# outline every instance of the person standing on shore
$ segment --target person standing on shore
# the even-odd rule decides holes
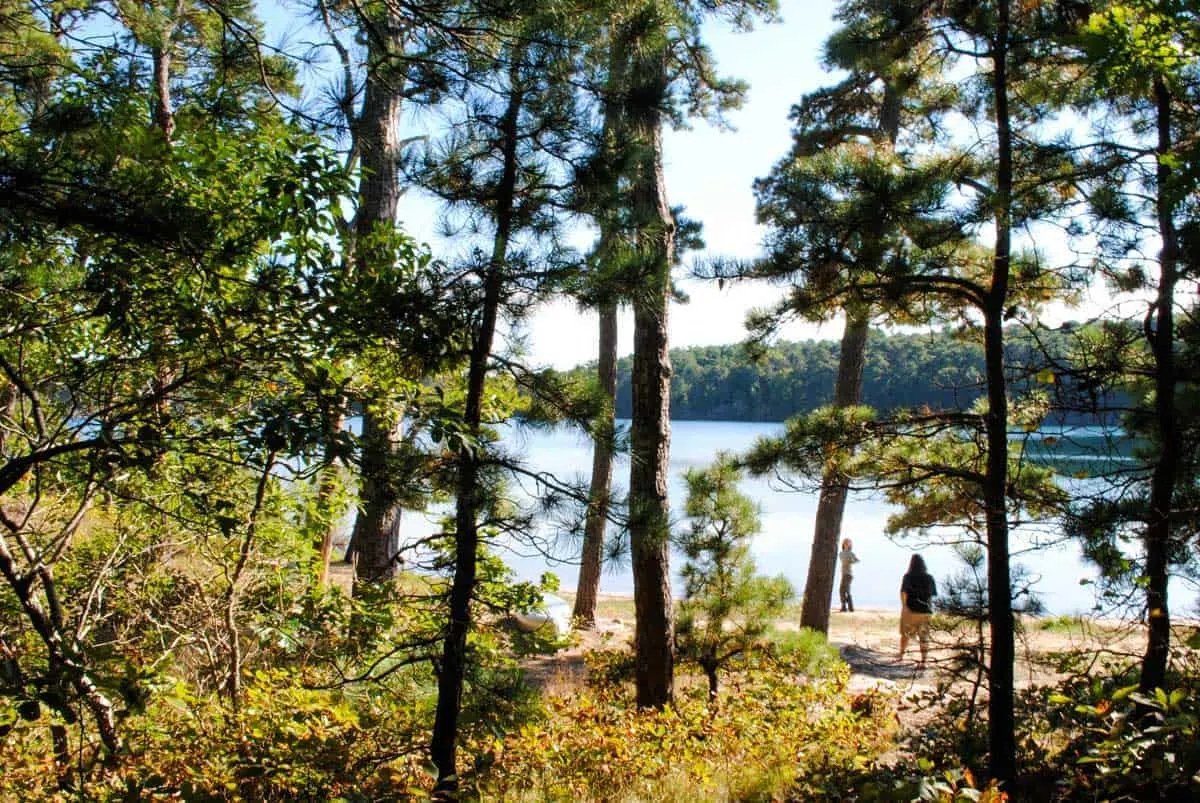
[[[851,593],[851,585],[853,577],[852,565],[860,561],[852,550],[852,542],[848,537],[842,541],[841,550],[839,557],[841,562],[841,580],[839,592],[841,607],[841,612],[853,612],[854,608]]]
[[[932,598],[937,595],[935,579],[928,572],[923,558],[918,554],[913,554],[908,572],[903,576],[900,594],[902,604],[900,624],[900,639],[899,660],[903,659],[909,640],[914,634],[918,638],[921,657],[919,667],[924,668],[927,659],[929,636],[929,627],[932,611]]]

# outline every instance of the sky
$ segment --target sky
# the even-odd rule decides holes
[[[786,154],[791,144],[790,108],[804,94],[832,80],[820,67],[821,44],[834,29],[832,0],[780,0],[781,21],[757,25],[752,32],[739,32],[716,20],[706,25],[705,37],[722,75],[747,81],[750,89],[744,106],[726,115],[732,131],[697,122],[689,129],[665,133],[665,165],[668,202],[684,206],[688,217],[701,222],[706,249],[688,254],[678,274],[680,287],[691,298],[688,304],[673,304],[669,316],[671,347],[736,343],[745,338],[744,319],[751,307],[770,305],[782,292],[780,288],[746,282],[727,284],[721,290],[713,283],[686,278],[687,267],[694,259],[749,258],[758,255],[763,231],[755,222],[753,181],[768,174],[773,164]],[[566,369],[596,359],[598,347],[597,317],[566,300],[542,305],[525,324],[521,334],[530,364]],[[401,202],[400,223],[408,232],[440,253],[436,205],[411,190]],[[822,325],[798,324],[783,330],[784,338],[841,337],[840,322]],[[632,314],[625,310],[619,321],[619,354],[632,353]]]
[[[788,152],[791,141],[790,109],[803,95],[837,79],[820,67],[823,42],[833,31],[835,0],[780,0],[780,20],[771,24],[758,23],[752,32],[737,31],[719,20],[705,26],[705,40],[714,54],[719,73],[748,82],[748,95],[743,107],[726,115],[732,131],[697,121],[689,130],[668,131],[665,137],[665,164],[668,201],[685,207],[687,217],[701,222],[706,249],[686,255],[684,265],[677,273],[679,287],[691,298],[687,304],[672,304],[669,316],[669,338],[672,348],[737,343],[745,338],[744,320],[750,309],[772,305],[784,291],[779,287],[756,282],[715,283],[686,278],[692,261],[720,258],[753,258],[759,254],[764,231],[755,221],[753,182]],[[567,369],[597,358],[597,317],[564,299],[541,306],[515,333],[525,345],[528,363]],[[401,201],[400,225],[419,240],[430,244],[436,254],[447,255],[456,249],[438,233],[439,205],[413,190]],[[819,325],[797,321],[780,331],[781,339],[840,338],[842,329],[841,319]],[[296,18],[269,13],[264,6],[269,29],[305,40],[305,23]],[[632,314],[625,310],[619,321],[619,355],[632,352]],[[1112,304],[1103,288],[1095,288],[1083,305],[1091,315]],[[1041,317],[1047,324],[1081,315],[1063,307],[1046,311]],[[1052,252],[1061,250],[1064,243],[1049,243]],[[587,249],[586,233],[575,246]]]
[[[721,74],[749,82],[747,103],[727,116],[734,130],[721,130],[700,122],[690,130],[667,132],[664,148],[667,192],[670,204],[685,206],[688,217],[702,222],[705,250],[688,256],[687,261],[717,257],[750,258],[759,254],[763,231],[755,222],[753,180],[768,174],[773,164],[786,154],[791,144],[790,108],[802,95],[833,80],[820,66],[821,46],[834,27],[832,0],[781,0],[781,22],[757,25],[752,32],[736,32],[722,22],[707,24],[705,35]],[[753,307],[771,305],[782,289],[758,283],[728,283],[720,290],[714,283],[683,279],[679,284],[690,298],[689,304],[672,304],[669,320],[671,347],[735,343],[745,338],[744,315]],[[531,362],[565,368],[597,358],[597,318],[564,301],[545,306],[532,318],[528,340]],[[792,326],[783,333],[787,339],[841,336],[840,322],[818,326],[807,324]],[[632,351],[632,315],[626,312],[619,321],[619,354],[626,355]]]

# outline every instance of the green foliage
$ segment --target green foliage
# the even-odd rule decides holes
[[[593,681],[591,688],[571,696],[549,699],[545,719],[524,726],[504,737],[471,744],[482,770],[470,783],[482,798],[514,800],[568,799],[586,801],[772,799],[788,796],[802,799],[837,782],[848,768],[860,765],[887,747],[891,706],[882,696],[874,707],[854,711],[844,695],[845,674],[841,670],[826,678],[800,684],[785,680],[775,671],[749,670],[729,678],[734,690],[717,710],[710,709],[703,688],[690,683],[677,697],[676,705],[661,711],[633,710],[624,686],[612,680],[611,666],[628,661],[628,653],[588,655]]]
[[[731,456],[722,452],[708,469],[689,469],[684,477],[689,490],[685,510],[691,521],[689,527],[674,539],[687,560],[680,572],[685,588],[676,626],[676,647],[682,659],[698,662],[708,677],[712,696],[717,694],[717,673],[733,658],[752,651],[796,592],[782,575],[772,578],[757,575],[748,542],[761,530],[755,503],[737,489],[740,472]]]
[[[1096,81],[1101,88],[1119,93],[1150,95],[1152,81],[1157,76],[1167,76],[1176,80],[1194,65],[1200,52],[1200,39],[1195,32],[1196,10],[1187,3],[1162,4],[1136,1],[1132,2],[1115,2],[1093,14],[1081,31],[1084,47],[1096,70]]]
[[[303,799],[342,800],[396,799],[428,783],[418,755],[424,734],[420,707],[414,707],[410,698],[381,695],[349,695],[336,690],[307,690],[297,676],[277,670],[254,673],[245,687],[244,705],[236,713],[212,698],[197,695],[181,682],[159,690],[144,713],[126,721],[127,749],[120,763],[107,770],[79,775],[75,793],[55,789],[57,774],[35,759],[47,748],[39,734],[28,728],[15,730],[0,747],[7,770],[0,784],[0,797],[48,800],[83,798],[98,801],[178,797],[189,800],[276,801]]]
[[[1111,702],[1098,705],[1080,705],[1076,710],[1094,719],[1094,731],[1101,736],[1080,760],[1082,775],[1094,769],[1097,775],[1080,784],[1109,800],[1176,800],[1193,799],[1200,791],[1200,743],[1197,739],[1200,710],[1194,696],[1181,687],[1168,693],[1157,688],[1152,696],[1139,694],[1134,687],[1125,687],[1112,694]]]
[[[775,658],[779,660],[784,667],[793,668],[808,677],[818,677],[831,671],[841,664],[840,652],[837,647],[829,643],[825,634],[808,628],[802,628],[798,630],[788,630],[774,629],[767,633],[768,645],[767,654],[768,660]]]

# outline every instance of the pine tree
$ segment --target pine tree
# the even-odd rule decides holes
[[[928,16],[910,3],[889,1],[845,3],[838,12],[845,25],[825,45],[826,68],[849,71],[849,76],[835,85],[807,95],[791,112],[795,125],[793,152],[766,178],[756,182],[759,220],[772,226],[767,255],[749,274],[778,280],[786,276],[806,290],[781,302],[771,315],[758,318],[753,336],[764,338],[783,320],[795,314],[817,319],[844,310],[846,317],[833,403],[839,409],[861,402],[863,365],[871,316],[880,313],[906,319],[904,305],[820,304],[821,285],[842,281],[840,274],[860,270],[869,272],[903,252],[905,227],[915,221],[905,214],[904,200],[889,195],[895,188],[868,175],[880,160],[895,159],[895,170],[910,170],[910,163],[896,152],[902,133],[909,144],[933,139],[940,118],[955,93],[939,79],[945,58],[932,49]],[[827,633],[842,518],[848,490],[848,480],[831,469],[823,476],[800,624]],[[834,240],[838,247],[822,247]]]
[[[758,511],[752,500],[736,488],[741,474],[732,456],[722,453],[708,469],[689,469],[684,477],[688,487],[686,510],[690,526],[675,538],[686,559],[680,573],[685,585],[676,636],[680,658],[698,663],[708,679],[710,702],[718,700],[718,672],[733,659],[754,650],[795,593],[783,575],[771,578],[757,574],[748,542],[761,530]]]

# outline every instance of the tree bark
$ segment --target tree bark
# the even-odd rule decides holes
[[[356,518],[350,546],[356,561],[355,582],[378,583],[390,581],[396,574],[396,556],[399,550],[399,539],[401,512],[389,467],[389,458],[398,439],[399,422],[390,422],[382,415],[364,412],[363,417],[362,448],[360,461],[362,506]]]
[[[170,76],[171,59],[169,50],[171,37],[174,30],[174,24],[165,27],[162,44],[152,50],[155,95],[154,104],[155,125],[162,131],[164,139],[169,143],[173,140],[175,121],[171,104],[169,80]]]
[[[838,547],[848,489],[847,479],[834,470],[827,470],[824,476],[816,514],[814,533],[801,613],[800,625],[828,634],[831,600],[836,576]],[[844,408],[858,404],[861,398],[862,378],[866,347],[869,331],[869,317],[864,314],[856,315],[848,314],[840,349],[838,374],[834,397],[834,406]]]
[[[593,459],[579,575],[573,617],[580,628],[594,629],[605,533],[611,504],[617,375],[618,300],[612,297],[612,289],[604,286],[601,290],[606,299],[599,304],[599,328],[598,379],[607,407],[593,439]],[[623,150],[627,145],[623,100],[628,70],[628,42],[618,27],[614,25],[605,86],[603,129],[601,133],[601,150],[604,179],[592,202],[600,229],[600,236],[595,255],[603,269],[611,260],[612,253],[618,246],[621,232],[618,214],[621,172],[618,165],[623,163]]]
[[[628,121],[631,142],[639,150],[631,195],[638,250],[641,260],[638,287],[632,300],[634,319],[629,526],[636,616],[635,639],[637,705],[661,708],[673,700],[673,617],[669,567],[669,512],[668,489],[670,428],[669,411],[671,368],[668,343],[668,307],[675,242],[675,223],[666,197],[663,167],[662,116],[668,81],[665,47],[635,50],[631,79]]]
[[[471,625],[471,601],[477,581],[477,553],[479,546],[478,515],[484,500],[480,482],[480,455],[474,444],[466,444],[457,455],[455,535],[455,565],[449,600],[449,618],[438,677],[438,695],[431,744],[431,757],[438,774],[434,794],[437,799],[454,799],[458,786],[456,761],[458,723],[467,664],[467,638]],[[503,150],[501,177],[496,190],[495,217],[496,229],[491,256],[484,277],[484,294],[479,326],[470,353],[464,422],[470,434],[477,438],[481,432],[483,401],[494,337],[502,299],[510,238],[513,230],[518,174],[519,118],[525,97],[520,76],[524,55],[519,51],[511,56],[509,97],[504,116],[500,124]]]
[[[360,155],[358,193],[359,205],[354,222],[354,269],[360,273],[369,270],[372,249],[362,247],[362,242],[377,229],[394,226],[401,190],[398,172],[401,151],[399,117],[403,93],[402,78],[388,66],[400,49],[400,25],[393,12],[385,12],[375,27],[378,34],[368,36],[367,74],[362,108],[353,125],[355,144]],[[399,526],[398,496],[387,465],[394,446],[393,414],[377,414],[368,403],[363,412],[360,492],[362,504],[351,540],[351,548],[357,556],[356,582],[386,582],[394,576]]]
[[[989,739],[991,776],[1010,792],[1016,777],[1016,758],[1013,701],[1015,644],[1012,608],[1007,500],[1008,460],[1007,420],[1007,390],[1004,366],[1003,320],[1007,303],[1011,248],[1012,136],[1010,127],[1007,67],[1010,9],[1008,0],[1001,0],[997,5],[998,21],[992,45],[993,68],[992,85],[997,133],[997,168],[994,206],[996,235],[991,281],[983,312],[988,411],[985,419],[987,455],[983,493],[987,533],[989,618],[991,653],[989,684]]]
[[[594,629],[607,519],[610,507],[613,466],[613,439],[615,432],[615,400],[617,380],[617,305],[613,301],[602,305],[599,311],[599,348],[598,367],[599,383],[605,395],[606,407],[603,420],[597,423],[597,432],[593,440],[593,456],[588,507],[585,522],[580,569],[574,606],[573,617],[581,629]]]
[[[1171,510],[1181,456],[1175,406],[1177,378],[1175,360],[1173,309],[1179,251],[1178,236],[1174,221],[1174,203],[1170,200],[1167,186],[1171,177],[1171,169],[1165,157],[1172,151],[1171,116],[1171,91],[1160,76],[1154,82],[1158,138],[1157,153],[1156,209],[1161,243],[1159,284],[1153,312],[1154,325],[1146,329],[1154,360],[1155,413],[1159,454],[1151,479],[1149,512],[1144,535],[1146,560],[1147,646],[1142,662],[1139,687],[1144,694],[1165,686],[1170,643],[1170,622],[1168,602],[1168,559],[1171,536]]]

